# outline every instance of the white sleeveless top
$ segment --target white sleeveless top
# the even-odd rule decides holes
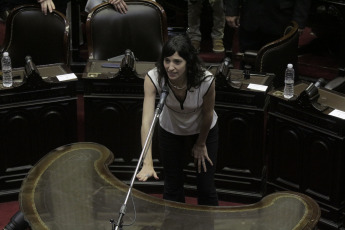
[[[208,71],[205,71],[205,79],[197,89],[193,87],[189,90],[187,90],[187,94],[185,99],[182,104],[178,101],[170,87],[168,87],[169,93],[166,99],[163,109],[159,118],[160,126],[167,131],[174,134],[179,135],[192,135],[200,133],[201,124],[202,118],[202,113],[203,97],[208,91],[210,87],[214,80],[214,76]],[[158,76],[157,67],[148,72],[148,76],[149,76],[157,91],[160,96],[162,91],[162,90],[158,82]],[[217,121],[217,114],[213,110],[213,118],[212,123],[210,129],[214,127]],[[164,79],[162,79],[162,83],[164,83]]]

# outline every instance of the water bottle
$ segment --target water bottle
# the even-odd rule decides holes
[[[292,64],[288,64],[285,73],[285,81],[284,94],[284,98],[286,98],[288,99],[293,97],[294,95],[294,71],[293,66]]]
[[[2,72],[2,78],[3,86],[6,87],[11,87],[13,83],[12,72],[11,60],[9,56],[8,52],[4,52],[1,60]]]

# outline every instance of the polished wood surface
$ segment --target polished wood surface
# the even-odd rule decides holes
[[[37,73],[31,75],[23,68],[17,68],[13,69],[13,76],[16,76],[13,86],[9,88],[3,88],[0,80],[0,147],[1,151],[0,158],[0,197],[1,201],[17,199],[20,186],[23,180],[28,172],[38,160],[42,158],[46,153],[62,145],[68,144],[77,141],[77,102],[76,87],[77,79],[65,81],[59,81],[56,76],[70,73],[70,70],[63,64],[46,65],[37,66]]]
[[[337,109],[341,111],[345,111],[345,95],[322,88],[318,89],[319,97],[316,99],[319,104],[327,108],[323,111],[319,111],[312,106],[310,102],[303,104],[298,103],[298,99],[302,93],[307,89],[310,83],[302,82],[295,83],[295,96],[290,100],[283,98],[283,88],[272,90],[269,94],[271,95],[268,122],[269,134],[267,138],[268,144],[268,167],[267,188],[268,192],[286,190],[298,192],[305,194],[317,201],[321,208],[322,212],[322,217],[319,223],[321,229],[341,229],[343,225],[344,215],[340,210],[344,210],[345,198],[345,184],[343,183],[345,179],[345,160],[344,156],[345,136],[345,120],[340,118],[329,115],[332,110]]]
[[[19,198],[21,209],[33,230],[48,229],[62,229],[66,230],[73,229],[111,229],[110,219],[117,219],[119,211],[124,201],[128,187],[110,173],[108,166],[113,160],[113,154],[104,146],[94,143],[75,143],[57,148],[42,158],[30,172],[23,183]],[[271,194],[255,204],[230,207],[221,207],[199,206],[172,202],[153,197],[134,189],[128,203],[124,220],[124,229],[244,229],[263,229],[267,230],[286,229],[314,229],[320,216],[320,210],[316,202],[304,195],[292,192],[282,192]]]

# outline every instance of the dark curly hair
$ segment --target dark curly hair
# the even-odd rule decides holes
[[[167,43],[163,46],[161,54],[156,64],[157,69],[159,77],[158,81],[162,87],[162,78],[164,78],[167,83],[168,79],[167,73],[164,67],[164,58],[172,56],[176,52],[186,61],[187,81],[187,88],[189,89],[192,87],[196,88],[200,86],[201,83],[204,79],[205,71],[203,63],[197,54],[197,52],[191,43],[190,39],[185,35],[177,35],[169,39]]]

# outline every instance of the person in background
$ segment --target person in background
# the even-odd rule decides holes
[[[247,50],[259,50],[262,46],[279,38],[284,34],[284,30],[289,24],[293,20],[297,22],[301,32],[306,24],[311,3],[311,0],[241,0],[224,0],[225,19],[229,26],[235,28],[239,28],[239,40],[241,53]]]
[[[127,5],[124,0],[109,0],[109,3],[113,4],[117,10],[118,11],[121,13],[125,14],[126,13],[128,9],[127,10]]]
[[[88,0],[85,7],[85,11],[88,13],[91,12],[92,8],[93,8],[98,5],[103,3],[108,2],[114,5],[115,9],[119,12],[123,14],[125,14],[128,10],[127,5],[124,0]]]
[[[55,5],[53,1],[54,0],[38,0],[38,3],[40,3],[42,12],[46,15],[49,11],[50,14],[55,8]],[[66,14],[66,10],[65,8],[63,12],[62,10],[62,13]]]
[[[26,4],[35,4],[39,3],[41,7],[42,12],[46,15],[48,13],[50,13],[55,9],[62,13],[66,15],[67,3],[71,0],[1,0],[0,3],[0,15],[4,15],[3,16],[4,21],[8,15],[9,11],[18,6]]]
[[[223,41],[224,34],[225,18],[223,6],[223,0],[208,0],[211,6],[213,11],[213,25],[211,35],[213,42],[213,51],[218,53],[219,52],[224,52],[224,48]],[[191,40],[193,45],[198,52],[200,49],[201,38],[200,25],[200,20],[203,3],[203,0],[188,0],[188,28],[187,33]]]
[[[163,198],[169,200],[180,202],[185,202],[184,191],[184,176],[183,169],[186,157],[191,154],[193,156],[197,174],[198,205],[218,205],[218,199],[214,183],[214,177],[216,160],[216,156],[218,149],[218,134],[217,115],[214,110],[215,100],[215,78],[210,72],[204,69],[201,61],[188,36],[182,35],[178,35],[173,37],[163,46],[161,56],[156,64],[156,68],[149,71],[145,78],[144,85],[144,98],[141,133],[142,143],[144,145],[154,116],[156,95],[162,93],[162,87],[167,87],[169,91],[167,98],[159,119],[159,126],[158,133],[160,154],[161,154],[164,171],[164,189]],[[159,179],[153,167],[152,155],[152,151],[150,146],[143,162],[143,167],[137,175],[138,181],[145,181],[151,177]]]

